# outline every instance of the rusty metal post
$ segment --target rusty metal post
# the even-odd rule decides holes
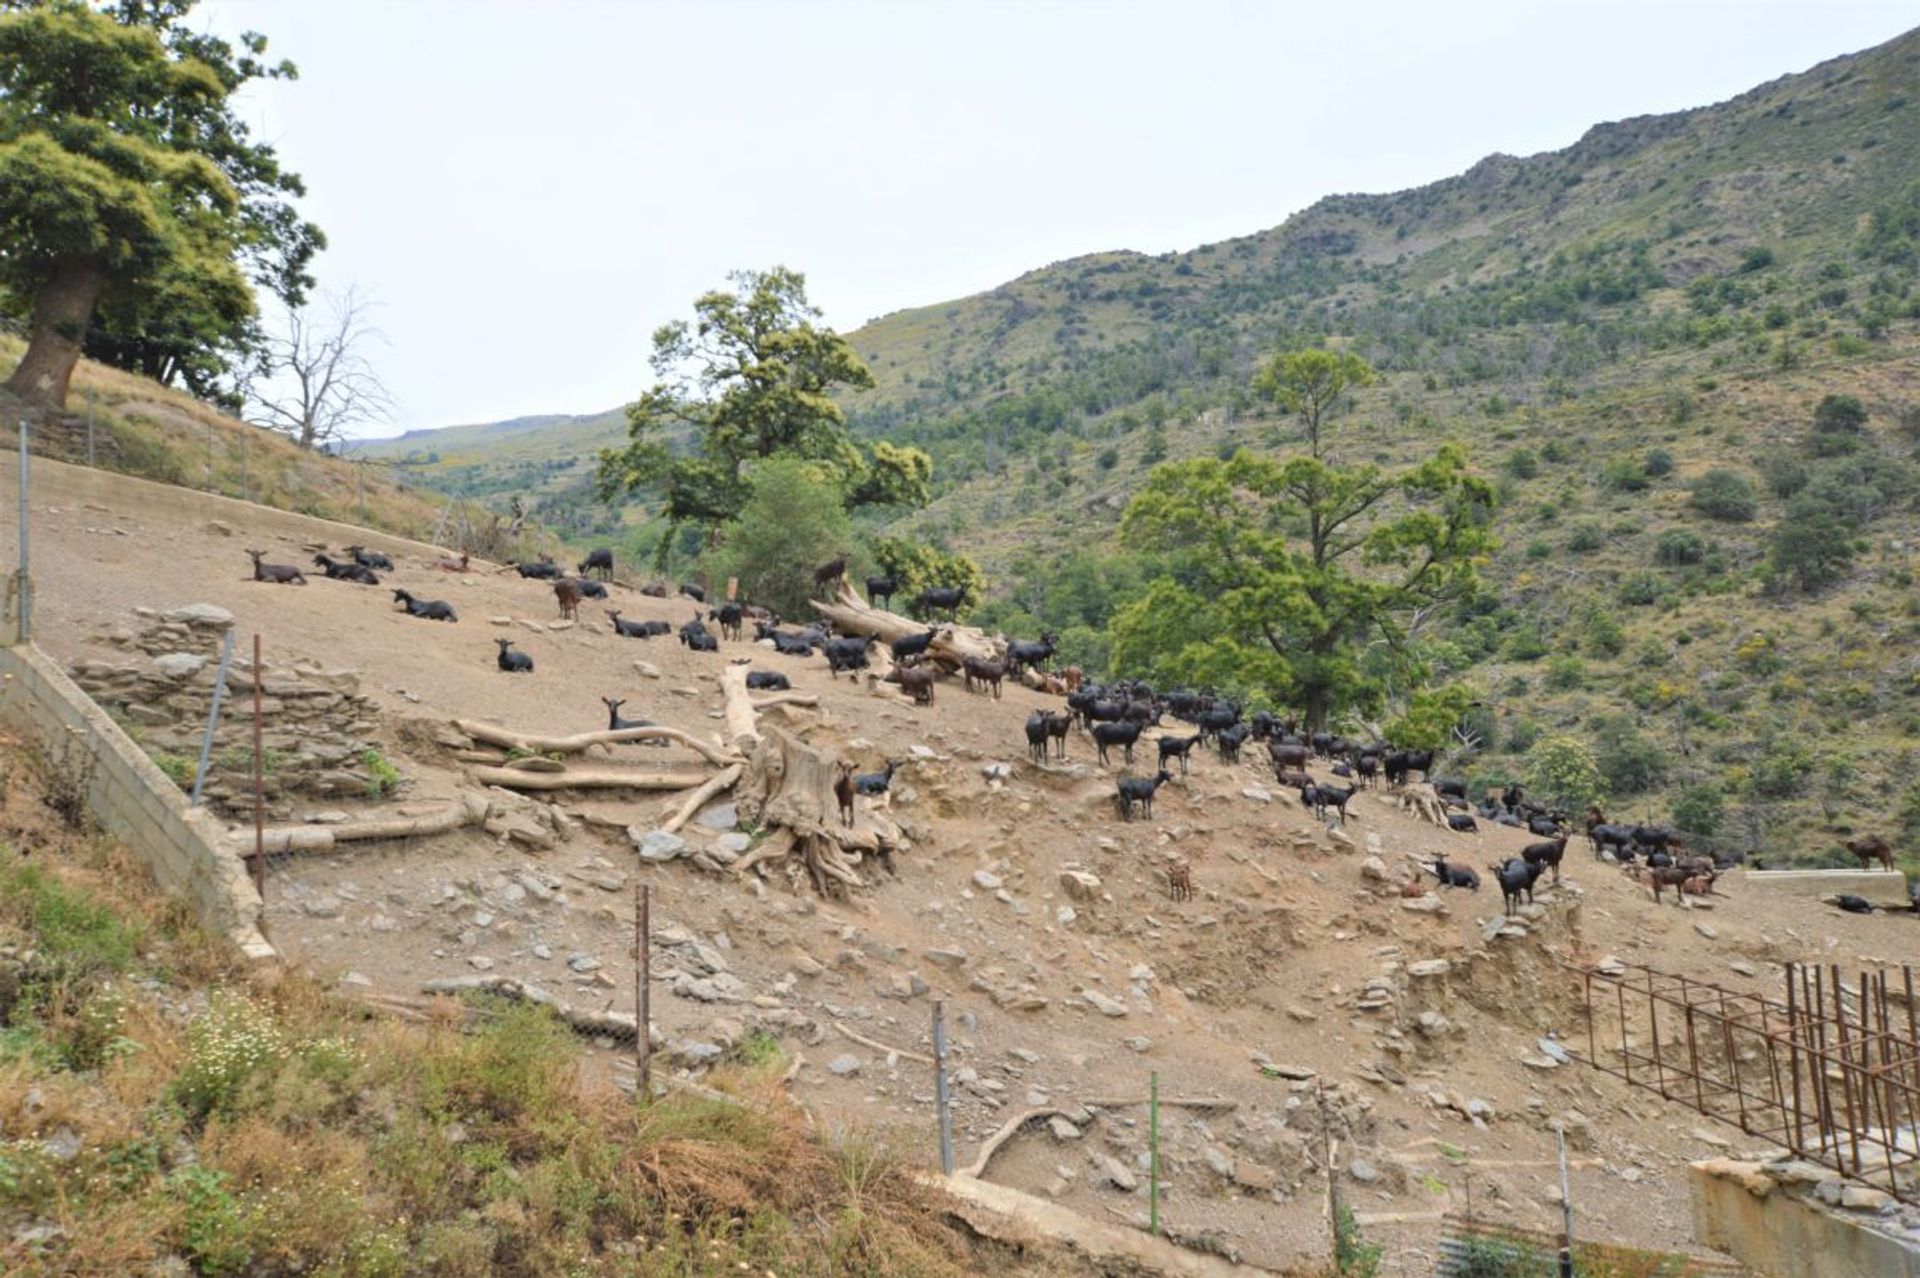
[[[1830,967],[1831,975],[1837,1053],[1839,1057],[1843,1099],[1846,1109],[1848,1145],[1853,1172],[1857,1174],[1860,1169],[1858,1134],[1860,1124],[1857,1111],[1847,1021],[1843,998],[1843,983],[1839,965],[1833,963]]]
[[[951,1105],[947,1069],[947,1047],[944,1014],[944,999],[934,999],[932,1009],[932,1027],[934,1051],[936,1099],[939,1150],[942,1174],[951,1177],[954,1173],[954,1160],[951,1121]]]
[[[253,769],[255,844],[253,862],[253,880],[264,909],[265,899],[264,806],[263,759],[261,639],[257,631],[253,638]]]
[[[651,1058],[650,1023],[650,887],[644,884],[636,884],[635,940],[636,960],[635,978],[636,1022],[635,1064],[636,1068],[636,1097],[643,1103],[651,1101],[650,1070]]]
[[[1657,997],[1654,990],[1653,971],[1647,968],[1648,974],[1647,990],[1649,1021],[1656,1078],[1659,1092],[1664,1099],[1672,1099],[1668,1092],[1665,1077],[1665,1070],[1660,1044],[1657,1017]]]

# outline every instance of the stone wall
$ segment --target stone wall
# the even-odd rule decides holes
[[[1692,1164],[1692,1206],[1697,1241],[1725,1252],[1767,1278],[1920,1278],[1920,1209],[1902,1207],[1881,1190],[1847,1183],[1830,1170],[1798,1160],[1782,1158],[1767,1163],[1717,1159]]]
[[[250,958],[271,959],[276,954],[259,932],[260,899],[240,858],[221,849],[221,824],[211,813],[190,810],[186,799],[136,743],[45,654],[31,644],[0,649],[0,717],[41,746],[56,763],[86,761],[91,770],[88,799],[90,809],[103,828],[121,839],[149,866],[161,887],[190,901],[202,925],[233,940]]]
[[[129,652],[128,661],[86,659],[73,666],[73,680],[99,704],[124,718],[150,755],[168,758],[182,788],[190,787],[217,675],[221,640],[234,621],[230,613],[214,605],[194,604],[161,611],[136,609],[136,626],[110,629],[102,639]],[[336,799],[372,796],[375,779],[363,760],[376,731],[377,709],[358,693],[358,673],[297,661],[287,665],[263,662],[260,685],[264,760],[262,784],[270,820],[292,818],[295,798]],[[231,817],[252,817],[252,701],[255,679],[250,652],[237,648],[228,675],[227,698],[216,731],[204,797],[207,804]]]

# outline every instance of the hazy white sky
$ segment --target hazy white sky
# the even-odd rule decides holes
[[[1920,19],[1912,0],[1646,0],[1144,1],[936,0],[540,0],[211,0],[196,15],[223,33],[257,28],[302,69],[298,83],[256,87],[242,109],[311,187],[304,208],[332,240],[319,265],[323,286],[374,292],[389,345],[375,356],[400,408],[394,429],[604,409],[632,399],[649,381],[649,334],[735,268],[784,263],[807,272],[813,298],[843,331],[890,310],[972,294],[1051,261],[1102,249],[1177,250],[1270,226],[1328,192],[1395,190],[1451,175],[1491,151],[1525,154],[1570,144],[1593,122],[1698,105],[1893,37]]]

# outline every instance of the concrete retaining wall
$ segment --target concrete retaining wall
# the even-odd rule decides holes
[[[137,510],[143,516],[200,522],[217,519],[249,532],[278,533],[297,539],[339,545],[357,544],[391,554],[442,556],[446,550],[388,533],[191,489],[35,456],[30,461],[31,502],[36,506],[90,503],[110,511]],[[0,492],[11,495],[18,490],[18,454],[0,452]]]
[[[1909,904],[1907,879],[1903,872],[1879,870],[1817,869],[1780,871],[1747,871],[1740,881],[1748,889],[1806,896],[1816,898],[1839,894],[1857,895],[1873,904],[1888,908],[1906,908]]]
[[[222,825],[207,812],[190,809],[187,798],[128,736],[35,645],[0,647],[0,715],[18,731],[39,742],[57,764],[66,751],[77,748],[93,761],[88,805],[103,828],[122,839],[150,867],[161,888],[189,899],[202,926],[228,937],[252,959],[272,959],[277,955],[258,930],[261,902],[241,858],[221,848]],[[44,463],[35,459],[36,485]]]
[[[1920,1245],[1874,1228],[1857,1214],[1812,1201],[1750,1170],[1754,1165],[1709,1160],[1691,1167],[1692,1207],[1696,1240],[1733,1256],[1749,1268],[1769,1278],[1920,1278]]]

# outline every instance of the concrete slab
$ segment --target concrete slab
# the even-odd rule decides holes
[[[1902,871],[1827,870],[1747,871],[1741,877],[1742,884],[1753,890],[1787,893],[1815,898],[1839,894],[1856,895],[1876,905],[1891,908],[1907,908],[1910,904],[1907,879]]]

